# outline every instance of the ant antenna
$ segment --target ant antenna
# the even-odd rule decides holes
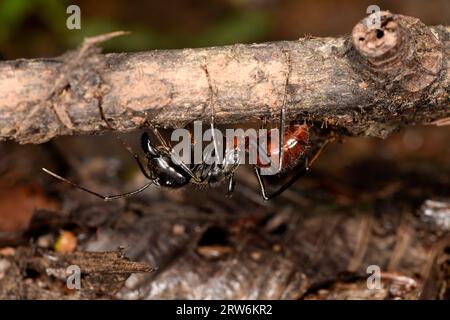
[[[105,196],[86,188],[75,183],[67,179],[62,177],[51,171],[45,168],[42,168],[43,171],[55,178],[70,185],[100,198],[104,200],[105,201],[109,201],[122,198],[128,197],[136,194],[141,192],[147,188],[152,184],[153,184],[153,181],[148,182],[148,183],[136,190],[122,194]]]
[[[148,183],[136,190],[122,194],[105,196],[86,188],[71,181],[43,167],[42,170],[56,179],[66,183],[72,186],[82,190],[90,194],[107,201],[128,197],[136,194],[141,192],[147,188],[153,183],[153,179],[152,175],[147,172],[141,162],[139,157],[126,142],[116,135],[116,137],[126,150],[133,156],[137,163],[140,169],[146,178],[151,179]],[[98,106],[100,115],[102,119],[110,130],[114,130],[109,122],[106,117],[101,106],[101,99]]]

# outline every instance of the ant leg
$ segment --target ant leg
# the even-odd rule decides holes
[[[230,197],[231,197],[233,193],[235,188],[235,183],[236,185],[234,178],[234,174],[231,174],[231,175],[228,182],[228,189],[227,196]]]
[[[72,186],[82,190],[88,193],[98,197],[104,200],[105,201],[109,201],[122,198],[128,197],[136,194],[141,192],[147,188],[152,184],[153,184],[153,180],[136,190],[122,194],[105,196],[93,191],[79,185],[67,179],[62,177],[51,171],[45,168],[42,168],[43,171],[57,179],[66,183]]]
[[[214,96],[214,92],[209,72],[205,64],[203,67],[208,83],[210,94],[210,102],[209,102],[211,114],[210,117],[210,124],[212,132],[212,137],[214,146],[214,150],[217,157],[219,155],[217,141],[215,134],[215,109]]]
[[[291,60],[290,56],[288,52],[284,52],[284,53],[286,57],[286,63],[288,67],[288,69],[286,73],[286,78],[284,88],[284,92],[281,111],[280,114],[280,122],[279,143],[279,163],[278,174],[283,169],[284,147],[285,122],[286,100],[287,100],[289,80],[291,71]]]
[[[181,162],[177,163],[194,181],[194,182],[198,184],[202,184],[205,180],[206,179],[201,179],[197,177],[191,169],[184,163],[180,161]]]
[[[282,171],[283,167],[284,149],[285,122],[286,102],[288,91],[289,80],[291,69],[290,62],[290,58],[289,54],[285,52],[286,57],[286,61],[288,66],[284,88],[284,92],[282,104],[280,114],[279,148],[279,157],[278,174]],[[267,196],[264,183],[262,178],[258,167],[254,166],[263,199],[268,200],[280,194],[288,188],[310,168],[306,166],[306,170],[303,170],[298,173],[284,185],[271,195]]]
[[[144,166],[141,161],[139,155],[135,152],[133,150],[120,136],[116,134],[116,138],[122,145],[133,157],[137,163],[141,171],[146,178],[153,181],[153,177],[146,171]],[[106,117],[104,113],[103,109],[100,104],[98,105],[100,114],[102,119],[106,124],[109,129],[113,131],[114,129],[109,122]]]
[[[163,146],[165,148],[168,150],[170,150],[172,149],[170,145],[164,138],[161,134],[159,130],[154,126],[150,124],[147,121],[147,123],[152,130],[152,131],[159,141]]]
[[[254,166],[255,171],[258,181],[260,188],[261,194],[264,200],[269,200],[279,195],[291,186],[302,176],[309,171],[310,167],[318,158],[324,149],[326,145],[335,139],[331,138],[324,141],[324,142],[319,149],[314,155],[311,161],[304,166],[291,177],[287,182],[274,192],[267,196],[266,190],[259,168],[256,166]]]
[[[212,136],[214,147],[215,154],[218,155],[218,150],[219,150],[215,134],[215,112],[213,99],[214,97],[214,93],[211,82],[210,76],[206,66],[203,66],[203,70],[204,70],[207,78],[210,91],[210,96],[211,118],[211,124]],[[189,174],[194,181],[195,183],[200,184],[204,183],[207,179],[207,174],[203,179],[196,176],[191,169],[184,164],[180,160],[178,164],[182,167],[185,172]],[[208,169],[211,170],[211,168]]]
[[[311,160],[311,161],[308,162],[308,159],[306,159],[306,167],[309,169],[312,165],[319,157],[320,155],[328,144],[336,139],[333,137],[329,138],[327,138],[322,144],[319,149],[314,155]]]
[[[273,193],[269,195],[267,195],[265,186],[261,175],[258,167],[254,166],[255,171],[258,181],[260,188],[261,194],[264,200],[269,200],[279,195],[291,186],[301,177],[309,170],[309,167],[304,167],[299,171],[288,181],[277,190]]]
[[[285,109],[284,102],[282,108],[280,115],[280,122],[279,141],[279,160],[278,173],[282,171],[283,166],[284,150],[284,142],[285,122]]]

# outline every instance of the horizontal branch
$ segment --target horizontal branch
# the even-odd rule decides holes
[[[158,50],[138,53],[102,54],[95,44],[122,33],[111,34],[87,39],[79,49],[57,58],[7,61],[0,62],[0,140],[12,139],[21,143],[42,143],[60,135],[100,133],[106,129],[99,112],[100,107],[118,131],[129,131],[143,126],[146,118],[155,125],[173,127],[182,126],[195,120],[209,121],[212,100],[218,123],[238,123],[262,119],[276,119],[284,102],[288,119],[305,120],[335,126],[342,134],[384,137],[408,125],[432,123],[449,123],[445,119],[450,117],[449,98],[450,70],[450,26],[427,27],[416,18],[382,12],[380,29],[371,29],[364,19],[356,25],[351,35],[337,38],[307,38],[294,41],[181,50]]]

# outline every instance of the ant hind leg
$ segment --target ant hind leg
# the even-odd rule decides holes
[[[307,162],[305,166],[302,166],[300,170],[299,170],[284,184],[280,187],[274,192],[268,196],[267,194],[263,179],[259,169],[255,164],[254,168],[255,172],[259,185],[261,194],[264,200],[269,200],[279,195],[291,186],[300,178],[309,171],[310,167],[318,158],[328,143],[334,140],[334,138],[327,138],[322,144],[316,153],[315,153],[310,162]]]

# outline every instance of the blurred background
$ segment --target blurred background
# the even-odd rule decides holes
[[[80,44],[85,37],[120,30],[132,31],[130,35],[116,38],[102,44],[105,52],[122,52],[226,45],[230,44],[285,40],[294,40],[305,36],[332,37],[349,33],[357,22],[366,15],[366,8],[373,4],[393,12],[416,17],[428,25],[450,25],[450,0],[403,0],[367,1],[341,0],[167,0],[163,1],[125,0],[108,1],[0,0],[0,60],[58,56]],[[72,213],[76,211],[95,214],[89,219],[104,219],[116,210],[122,210],[124,206],[110,205],[103,207],[91,205],[97,200],[48,177],[41,172],[40,167],[49,167],[104,194],[121,192],[142,184],[144,180],[129,155],[111,133],[100,136],[63,137],[42,145],[20,145],[10,142],[0,142],[0,236],[13,239],[15,232],[26,229],[35,209]],[[334,180],[351,184],[359,192],[384,190],[386,180],[381,176],[388,176],[399,168],[404,169],[413,163],[414,168],[426,167],[425,175],[436,176],[444,175],[443,181],[447,183],[450,166],[450,126],[411,127],[384,140],[368,138],[346,138],[343,144],[336,143],[327,148],[304,184],[306,189],[325,186],[335,192]],[[250,194],[246,188],[237,186],[236,193],[244,193],[262,208],[266,208],[259,199],[254,177],[244,171],[238,179],[254,192]],[[66,7],[76,3],[81,9],[81,30],[66,29]],[[190,190],[199,197],[220,198],[222,208],[235,209],[234,200],[225,199],[225,190],[217,191]],[[286,197],[301,204],[308,199],[308,194],[299,196],[288,192]],[[135,147],[138,141],[137,132],[123,135]],[[168,198],[179,202],[184,194],[171,191]],[[340,192],[338,201],[349,204],[352,198]],[[144,196],[151,200],[159,197],[151,189]],[[435,193],[441,196],[450,193],[442,188]],[[413,185],[422,187],[419,178]]]
[[[305,35],[322,36],[335,36],[349,33],[357,21],[366,14],[366,8],[374,3],[383,9],[420,18],[427,25],[448,24],[450,19],[450,2],[446,0],[388,0],[382,1],[364,0],[360,1],[352,0],[216,0],[183,0],[149,1],[139,0],[127,1],[123,0],[111,1],[10,0],[0,0],[0,53],[3,59],[8,59],[55,56],[79,44],[84,37],[119,30],[132,31],[131,35],[111,40],[103,45],[106,51],[130,51],[208,46],[242,43],[282,40],[294,40]],[[82,30],[68,30],[65,23],[67,18],[66,9],[70,4],[77,4],[81,9]]]

